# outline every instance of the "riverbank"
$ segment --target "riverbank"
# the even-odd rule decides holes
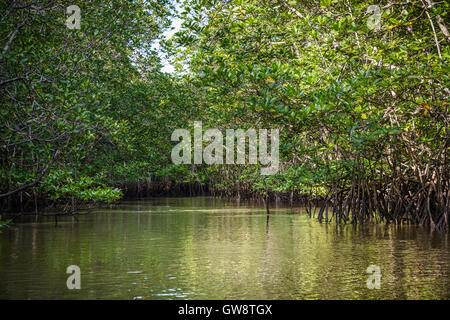
[[[418,192],[414,193],[410,191],[409,196],[394,198],[390,191],[386,192],[354,185],[344,191],[330,192],[321,195],[314,192],[311,187],[309,194],[301,190],[280,191],[264,190],[253,190],[249,184],[237,183],[228,188],[220,188],[211,183],[203,184],[199,182],[179,183],[166,178],[160,178],[129,183],[115,186],[123,195],[122,199],[113,202],[95,201],[83,201],[72,199],[61,199],[54,201],[44,198],[37,198],[33,201],[30,200],[24,204],[20,198],[15,199],[20,202],[14,211],[3,210],[3,216],[13,222],[17,219],[29,216],[36,218],[37,216],[52,217],[56,225],[58,217],[65,216],[77,216],[87,214],[94,209],[127,200],[152,197],[184,197],[210,196],[230,200],[244,200],[256,202],[269,214],[272,208],[284,203],[291,207],[302,207],[308,216],[320,222],[343,224],[365,224],[369,223],[404,224],[427,226],[434,230],[448,231],[448,209],[440,212],[437,204],[429,199],[434,199],[431,192],[427,198],[419,197],[419,204],[416,204]],[[443,200],[444,204],[450,200]]]

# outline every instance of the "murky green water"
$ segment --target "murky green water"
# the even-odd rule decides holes
[[[263,208],[208,198],[161,198],[142,201],[129,201],[110,209],[103,209],[82,217],[76,223],[71,217],[60,220],[56,229],[53,222],[29,223],[16,224],[0,233],[0,299],[246,299],[450,299],[450,241],[447,234],[434,233],[415,227],[376,226],[358,227],[320,224],[303,214],[292,214],[290,209],[275,209],[268,220]],[[66,268],[70,265],[78,265],[81,269],[81,290],[68,290]],[[367,277],[366,270],[369,265],[377,265],[382,269],[380,289],[369,290],[366,285]]]

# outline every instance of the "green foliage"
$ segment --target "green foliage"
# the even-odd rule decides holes
[[[294,190],[324,196],[330,193],[337,195],[347,194],[360,197],[362,192],[352,189],[358,186],[368,197],[381,196],[391,199],[394,193],[406,199],[401,205],[403,211],[417,205],[423,208],[420,184],[439,185],[442,189],[436,191],[435,205],[445,211],[445,191],[449,178],[448,165],[449,138],[448,79],[449,48],[444,20],[448,13],[449,3],[443,2],[426,5],[424,1],[412,1],[405,3],[381,2],[382,14],[379,31],[368,28],[368,7],[374,3],[363,1],[321,1],[320,6],[315,2],[278,0],[260,1],[245,0],[231,2],[186,0],[183,7],[183,28],[173,41],[173,45],[185,48],[178,55],[180,61],[190,61],[183,64],[186,73],[207,90],[202,103],[209,116],[211,127],[242,127],[281,128],[281,170],[276,176],[260,177],[257,170],[246,170],[241,176],[242,168],[236,166],[225,171],[218,171],[214,180],[220,188],[234,184],[226,181],[239,178],[241,182],[248,182],[252,189],[262,192]],[[418,191],[405,196],[397,189]],[[389,185],[394,181],[400,185]]]
[[[1,4],[0,39],[9,39],[3,42],[0,75],[1,104],[0,149],[1,162],[0,189],[3,194],[36,182],[33,190],[52,199],[113,200],[121,196],[116,186],[160,176],[178,182],[197,182],[223,188],[245,188],[262,193],[296,191],[322,197],[348,195],[392,199],[401,195],[408,200],[400,206],[426,208],[421,192],[437,193],[430,211],[445,207],[445,196],[449,180],[449,49],[446,23],[449,6],[448,2],[410,1],[403,3],[379,2],[382,13],[379,29],[369,28],[368,1],[328,1],[246,0],[224,1],[185,0],[181,5],[182,29],[170,40],[160,42],[165,51],[176,59],[176,75],[162,74],[159,54],[151,47],[169,25],[174,6],[170,1],[96,1],[81,4],[82,22],[80,31],[66,28],[64,10],[70,3],[63,1],[45,1],[39,6],[13,7],[10,2]],[[204,128],[280,128],[281,165],[277,175],[264,177],[255,165],[216,166],[195,165],[191,166],[173,165],[170,159],[172,131],[177,128],[191,128],[194,120],[202,120]],[[358,199],[358,209],[368,212]]]
[[[0,127],[0,195],[19,189],[30,183],[39,196],[58,201],[66,199],[113,201],[123,195],[115,186],[148,177],[167,164],[170,151],[168,143],[172,127],[184,125],[183,119],[175,113],[194,113],[190,108],[192,98],[184,97],[189,87],[181,83],[177,83],[168,75],[161,72],[160,58],[152,45],[161,38],[163,32],[169,25],[173,4],[169,1],[137,1],[99,1],[80,3],[81,15],[81,29],[70,29],[65,26],[66,8],[73,3],[66,1],[45,1],[19,6],[12,2],[1,2],[0,7],[1,16],[0,33],[3,53],[0,59],[1,122]],[[27,192],[21,196],[32,196]]]
[[[9,219],[2,221],[2,217],[0,214],[0,231],[1,233],[1,228],[6,227],[7,227],[13,222],[11,221],[13,220]]]

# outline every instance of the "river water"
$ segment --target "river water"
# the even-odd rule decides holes
[[[205,197],[191,198],[157,198],[135,201],[125,201],[110,208],[102,208],[79,218],[78,222],[70,217],[60,219],[56,228],[53,221],[17,223],[3,230],[0,235],[0,299],[450,299],[450,240],[448,235],[418,227],[374,225],[366,226],[337,226],[333,223],[322,225],[298,209],[274,208],[268,218],[264,208],[255,204],[231,202]],[[80,267],[81,290],[68,290],[66,268],[72,264]],[[381,274],[380,289],[367,288],[367,268],[371,265],[379,266]]]

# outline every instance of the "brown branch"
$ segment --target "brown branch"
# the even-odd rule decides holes
[[[304,17],[300,12],[283,0],[280,0],[281,4],[287,9],[298,16],[299,17],[303,19]]]
[[[27,184],[15,190],[2,194],[0,194],[0,199],[17,193],[22,191],[26,189],[34,186],[40,182],[43,177],[46,173],[51,163],[56,159],[57,155],[59,152],[59,150],[57,150],[54,155],[52,159],[43,170],[38,178],[33,182]]]

